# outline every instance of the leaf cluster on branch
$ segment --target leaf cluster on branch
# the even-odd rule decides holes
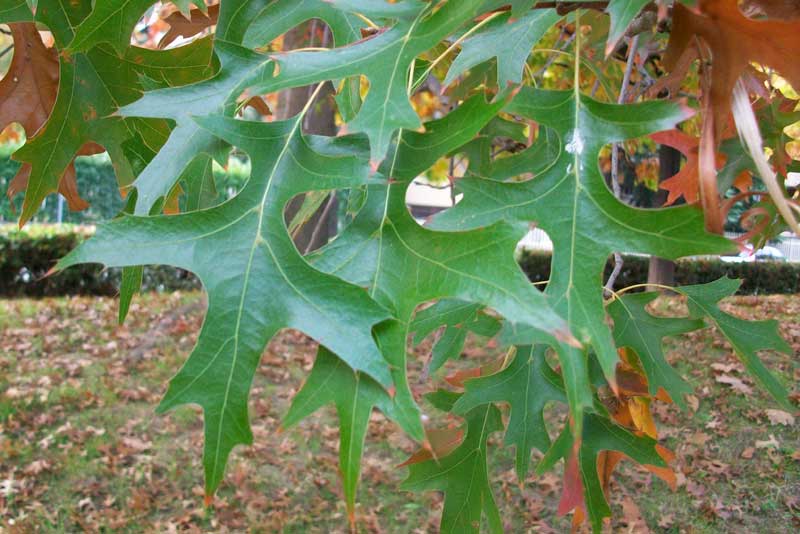
[[[673,484],[672,454],[660,445],[649,407],[653,402],[683,403],[691,388],[663,356],[663,339],[703,328],[717,327],[753,376],[778,402],[788,406],[786,389],[758,359],[762,350],[789,351],[773,321],[748,322],[723,312],[717,304],[739,288],[735,280],[674,288],[689,306],[685,317],[660,317],[648,310],[657,293],[615,292],[602,276],[609,255],[622,252],[669,258],[736,252],[736,244],[718,234],[730,203],[760,197],[748,238],[762,241],[796,224],[797,202],[783,187],[783,178],[796,165],[787,152],[787,127],[796,122],[800,22],[790,4],[751,0],[740,11],[737,0],[684,2],[612,0],[605,2],[538,2],[534,0],[222,0],[212,5],[186,0],[153,8],[151,0],[100,0],[84,2],[5,0],[0,12],[14,39],[14,60],[0,84],[0,128],[18,122],[28,139],[13,157],[24,163],[8,194],[25,193],[20,225],[31,219],[47,195],[58,191],[81,210],[72,162],[76,156],[108,151],[127,207],[57,264],[55,272],[83,262],[124,268],[120,317],[141,283],[142,265],[166,264],[196,273],[208,295],[208,310],[196,346],[170,383],[158,411],[189,403],[203,407],[205,488],[208,502],[222,482],[232,448],[252,443],[248,409],[250,386],[264,348],[283,327],[300,330],[320,343],[315,364],[285,417],[284,426],[294,425],[323,406],[334,405],[340,424],[340,469],[347,509],[353,526],[363,450],[372,411],[378,409],[421,447],[408,461],[407,489],[445,492],[441,532],[502,531],[503,524],[491,485],[492,434],[505,433],[504,446],[514,447],[520,483],[564,460],[564,491],[559,510],[599,531],[611,514],[607,494],[614,465],[626,457]],[[671,205],[683,196],[684,205],[652,210],[633,207],[618,195],[618,163],[604,174],[608,152],[654,142],[677,148],[687,157],[682,171],[662,184]],[[422,226],[408,212],[405,193],[413,181],[449,161],[445,183],[461,201]],[[298,250],[291,238],[331,193],[347,205],[348,223],[319,251]],[[552,275],[544,292],[529,283],[514,259],[515,246],[533,222],[553,241]],[[444,378],[451,361],[459,359],[468,332],[509,347],[505,359]],[[233,156],[250,158],[250,179],[233,199],[219,203],[211,167]],[[422,384],[411,384],[407,373],[408,343],[431,334],[437,338]],[[325,27],[329,40],[287,50],[283,35],[312,19]],[[339,128],[336,137],[306,134],[306,119],[321,106],[335,106]],[[310,86],[305,107],[292,118],[271,116],[277,94]],[[546,422],[542,411],[553,402],[568,407],[558,425]],[[286,205],[305,194],[304,208],[288,223]],[[133,30],[147,33],[145,46],[130,43]],[[442,428],[443,412],[464,424]],[[532,471],[532,449],[545,455]],[[336,98],[320,97],[332,85]]]

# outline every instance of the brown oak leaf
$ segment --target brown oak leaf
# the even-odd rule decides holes
[[[24,128],[28,138],[33,137],[47,120],[55,103],[58,90],[59,74],[59,64],[57,50],[46,46],[34,23],[13,23],[9,25],[14,42],[14,54],[8,72],[0,81],[0,131],[16,121]],[[89,205],[79,194],[73,161],[66,169],[59,182],[58,192],[66,198],[69,208],[74,211],[86,209]],[[26,188],[31,169],[29,164],[23,164],[9,184],[6,194],[11,199]],[[78,155],[90,155],[99,153],[104,151],[103,147],[94,143],[88,143],[79,150]]]
[[[159,48],[164,48],[173,42],[179,37],[187,38],[196,35],[217,23],[219,14],[219,4],[208,7],[207,14],[198,9],[192,9],[188,18],[179,11],[176,11],[166,16],[163,20],[170,25],[170,29],[162,38],[159,43]]]
[[[756,20],[747,17],[740,11],[737,0],[699,0],[695,10],[679,3],[674,6],[672,30],[664,62],[665,67],[672,72],[681,62],[681,58],[686,53],[692,54],[696,37],[701,39],[710,47],[712,67],[710,95],[716,133],[718,140],[730,108],[733,88],[739,78],[753,62],[774,68],[795,87],[800,87],[800,62],[796,61],[795,55],[800,45],[800,33],[797,20]]]
[[[7,73],[0,81],[0,130],[17,121],[25,130],[27,136],[32,137],[46,121],[54,105],[58,89],[59,71],[59,64],[56,50],[45,46],[34,23],[9,24],[14,43],[13,59]]]

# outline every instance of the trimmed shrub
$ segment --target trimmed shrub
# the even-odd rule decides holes
[[[41,225],[31,224],[20,230],[14,225],[0,225],[0,297],[31,296],[36,297],[75,294],[114,295],[119,292],[120,269],[104,269],[98,265],[80,265],[50,276],[45,276],[56,262],[94,232],[94,226],[58,225]],[[675,273],[677,285],[685,285],[707,283],[724,276],[744,279],[739,294],[765,294],[782,293],[791,294],[800,292],[800,264],[776,262],[726,263],[716,258],[678,260]],[[144,270],[143,291],[167,291],[196,289],[200,287],[199,281],[190,272],[166,266],[148,266]],[[522,251],[518,261],[532,282],[543,282],[549,278],[551,257],[549,253],[534,251]],[[649,258],[641,256],[624,256],[624,266],[615,285],[616,289],[647,282]],[[605,278],[609,276],[613,267],[613,258],[606,266]]]
[[[56,225],[28,225],[21,231],[14,225],[2,225],[0,229],[0,296],[7,297],[30,296],[34,297],[53,296],[73,294],[114,295],[118,293],[121,269],[104,269],[99,265],[80,265],[50,276],[46,275],[58,259],[64,256],[82,241],[93,234],[94,226]],[[142,290],[173,291],[199,288],[199,281],[189,272],[166,266],[145,267]]]
[[[800,292],[800,264],[796,263],[764,261],[756,262],[730,263],[724,262],[717,258],[690,258],[676,261],[675,280],[676,285],[688,285],[708,283],[725,276],[744,280],[738,294],[792,294]],[[624,266],[615,284],[616,289],[647,282],[649,258],[644,256],[624,256]],[[551,257],[549,253],[534,251],[524,251],[520,254],[519,263],[532,282],[545,282],[549,278]],[[605,280],[613,270],[613,258],[609,258],[604,275]]]
[[[91,205],[85,211],[71,212],[65,202],[63,206],[62,223],[86,224],[95,221],[110,219],[118,213],[123,204],[118,188],[114,169],[108,157],[102,154],[88,157],[78,157],[75,162],[77,182],[80,195]],[[25,193],[18,194],[13,200],[13,206],[5,194],[9,183],[15,175],[20,164],[9,158],[0,156],[0,190],[3,194],[0,198],[0,220],[17,221]],[[50,195],[34,218],[37,222],[57,222],[58,200],[57,195]]]

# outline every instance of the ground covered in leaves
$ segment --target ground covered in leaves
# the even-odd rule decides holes
[[[211,509],[203,509],[201,453],[202,423],[198,410],[184,407],[161,417],[153,413],[169,377],[175,373],[193,345],[204,311],[200,294],[145,295],[136,302],[125,326],[117,326],[114,299],[84,298],[0,301],[0,531],[19,532],[242,532],[347,532],[347,521],[337,476],[338,432],[332,407],[289,430],[280,431],[280,420],[313,362],[315,344],[295,332],[285,332],[269,345],[256,376],[250,404],[255,445],[234,451],[226,479]],[[612,484],[615,532],[786,532],[800,528],[800,436],[793,415],[777,409],[746,375],[726,343],[712,330],[705,330],[668,342],[668,357],[695,386],[688,414],[663,404],[654,408],[662,442],[677,453],[679,489],[675,492],[646,472],[624,464]],[[415,447],[376,412],[367,439],[358,520],[362,532],[436,532],[441,498],[436,494],[415,495],[397,490],[406,470],[397,467]],[[570,521],[554,516],[561,485],[559,471],[517,483],[512,451],[502,448],[500,434],[492,438],[494,490],[509,532],[565,532]],[[727,302],[728,309],[744,318],[778,318],[783,336],[795,347],[794,356],[764,354],[765,360],[798,397],[800,338],[800,297],[738,297]],[[498,356],[499,351],[470,340],[461,361],[443,371],[480,364]],[[431,346],[425,342],[412,360],[411,380],[417,383]],[[657,308],[680,308],[678,299],[661,299]]]

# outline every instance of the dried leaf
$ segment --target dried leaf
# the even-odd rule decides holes
[[[765,412],[770,421],[771,424],[774,425],[793,426],[795,423],[795,417],[791,414],[785,411],[776,409],[766,409]]]
[[[731,97],[734,85],[741,75],[753,62],[774,68],[795,87],[800,87],[800,64],[795,58],[800,42],[800,35],[796,28],[796,24],[782,20],[755,20],[745,17],[739,9],[737,0],[699,0],[697,10],[679,3],[674,6],[672,30],[664,64],[669,71],[674,70],[686,50],[693,45],[696,36],[708,43],[712,53],[713,71],[709,97],[712,104],[716,136],[719,140],[731,102]]]
[[[768,440],[760,440],[755,442],[756,449],[774,448],[777,449],[780,447],[780,444],[774,436],[774,435],[770,434]]]
[[[14,42],[13,58],[7,74],[0,81],[0,131],[13,122],[19,122],[25,130],[27,136],[32,137],[47,119],[53,107],[57,95],[59,75],[59,65],[56,49],[45,46],[34,23],[9,24]]]
[[[207,13],[197,9],[191,9],[188,19],[181,11],[176,11],[166,16],[163,20],[170,25],[170,29],[162,38],[158,46],[163,49],[180,37],[189,38],[200,33],[213,25],[217,24],[220,5],[209,6]]]
[[[748,396],[753,394],[752,388],[751,388],[741,380],[735,377],[728,375],[723,375],[716,377],[716,382],[728,385],[734,390]]]

